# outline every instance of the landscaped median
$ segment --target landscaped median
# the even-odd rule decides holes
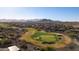
[[[29,30],[23,34],[22,35],[20,38],[20,39],[32,44],[40,48],[44,48],[45,49],[49,47],[50,48],[62,48],[68,45],[72,42],[70,37],[67,36],[63,34],[50,32],[46,32],[41,30],[39,32],[37,29],[31,28],[26,28],[26,30]]]

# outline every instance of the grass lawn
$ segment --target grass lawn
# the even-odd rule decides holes
[[[6,24],[1,23],[0,26],[1,27],[6,28],[10,25]]]
[[[40,38],[41,36],[41,41],[46,42],[53,42],[57,41],[56,37],[52,35],[41,35]]]
[[[57,39],[57,35],[52,34],[48,34],[47,32],[38,31],[40,32],[37,32],[32,36],[34,40],[35,39],[42,42],[55,42],[59,39]]]

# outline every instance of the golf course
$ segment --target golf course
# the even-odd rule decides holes
[[[23,34],[22,35],[20,38],[20,40],[22,40],[29,43],[34,45],[40,48],[44,48],[45,49],[49,47],[52,48],[63,48],[68,45],[72,42],[70,37],[67,36],[63,34],[51,32],[47,32],[43,30],[38,31],[37,29],[33,28],[26,28],[27,32],[26,32]]]

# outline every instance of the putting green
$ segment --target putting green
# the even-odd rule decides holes
[[[20,38],[20,39],[32,44],[37,46],[41,48],[49,48],[47,47],[56,48],[62,48],[71,43],[71,38],[68,37],[68,36],[58,33],[49,32],[41,31],[36,30],[38,29],[30,28],[25,28],[29,31],[23,34],[22,35]],[[47,43],[45,44],[42,43]],[[49,44],[50,43],[52,44]]]

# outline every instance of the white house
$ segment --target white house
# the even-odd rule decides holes
[[[7,48],[10,50],[8,51],[19,51],[21,49],[16,46],[11,46]]]

